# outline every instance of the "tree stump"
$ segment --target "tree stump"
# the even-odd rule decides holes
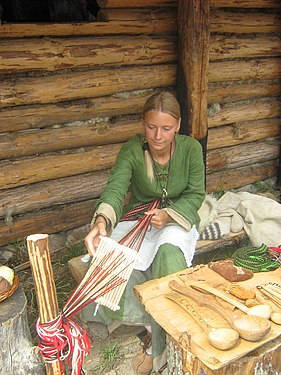
[[[45,374],[45,368],[42,359],[35,346],[32,345],[31,336],[28,324],[27,315],[27,301],[22,286],[20,285],[14,294],[0,303],[0,362],[1,374],[10,375],[16,374],[19,375],[41,375]]]

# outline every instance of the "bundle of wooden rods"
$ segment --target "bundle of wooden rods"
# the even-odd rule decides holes
[[[268,282],[270,283],[265,283],[267,284],[257,286],[258,289],[277,306],[280,308],[281,308],[281,285],[276,283],[274,283]]]

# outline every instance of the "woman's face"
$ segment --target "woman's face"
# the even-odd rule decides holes
[[[180,128],[180,121],[176,120],[173,116],[162,112],[151,110],[146,113],[143,121],[144,133],[145,136],[151,151],[156,153],[159,152],[169,152],[171,144],[174,140],[175,134]]]

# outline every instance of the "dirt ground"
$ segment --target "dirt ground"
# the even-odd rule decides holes
[[[85,358],[83,368],[85,375],[96,375],[100,374],[107,375],[135,375],[131,365],[132,359],[140,349],[140,340],[137,335],[139,333],[143,330],[143,327],[135,327],[122,325],[115,330],[108,338],[104,339],[91,337],[92,345],[91,353]],[[111,358],[113,362],[109,362]]]

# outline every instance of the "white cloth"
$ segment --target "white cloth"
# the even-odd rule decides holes
[[[161,229],[157,229],[151,226],[147,230],[145,237],[140,248],[134,269],[144,271],[148,269],[152,262],[159,248],[162,244],[167,243],[177,246],[182,250],[189,268],[191,265],[195,250],[197,240],[199,235],[195,226],[188,232],[187,230],[176,224],[170,224]],[[118,242],[138,221],[126,221],[122,222],[120,221],[112,233],[111,238]]]
[[[214,204],[213,201],[210,209],[205,203],[204,210],[199,211],[202,215],[201,219],[206,226],[208,212],[216,211],[216,215],[213,214],[214,221],[210,218],[209,223],[214,222],[220,223],[220,227],[223,228],[223,235],[227,235],[231,232],[235,233],[244,229],[248,236],[252,245],[259,248],[263,243],[269,246],[279,246],[281,243],[281,205],[275,200],[256,194],[245,192],[240,192],[236,193],[232,192],[227,192],[216,202],[219,204]]]
[[[281,243],[281,204],[272,199],[259,195],[246,192],[240,192],[238,193],[226,192],[219,201],[220,209],[231,208],[236,211],[244,219],[244,228],[253,246],[260,247],[263,243],[269,246],[279,246]]]

